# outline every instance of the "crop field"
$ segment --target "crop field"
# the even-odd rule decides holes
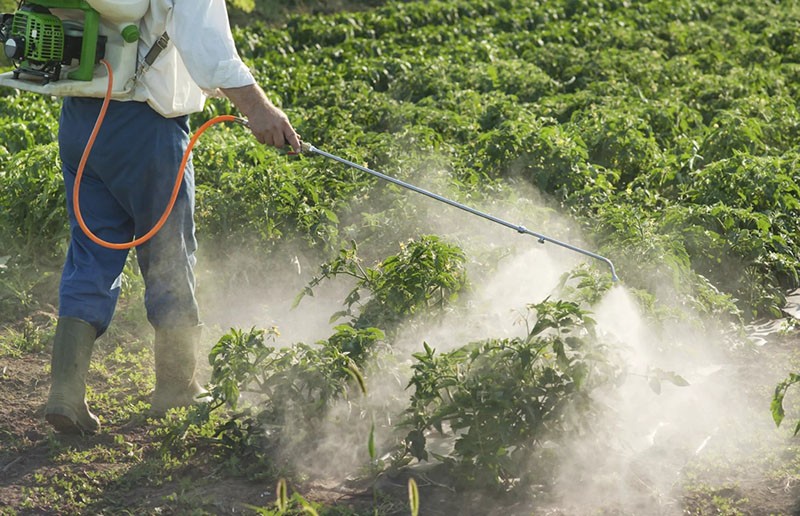
[[[320,149],[613,261],[619,282],[603,262],[482,219],[321,156],[261,147],[244,127],[216,125],[200,139],[193,156],[197,185],[198,295],[204,320],[202,374],[212,401],[152,419],[147,409],[154,384],[152,334],[143,309],[144,285],[131,252],[113,325],[97,343],[88,380],[88,401],[102,419],[103,431],[88,438],[56,434],[43,422],[60,272],[69,236],[57,141],[60,99],[0,89],[0,514],[533,515],[800,515],[800,299],[800,2],[746,0],[509,0],[288,2],[229,0],[237,48],[270,98],[286,112],[303,140]],[[237,113],[226,99],[215,98],[190,119],[194,128],[218,114]]]

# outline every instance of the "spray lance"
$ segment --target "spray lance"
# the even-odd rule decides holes
[[[603,256],[530,230],[521,225],[515,224],[450,199],[361,165],[324,151],[306,142],[301,143],[301,153],[311,153],[331,159],[399,186],[462,210],[516,231],[521,234],[526,234],[537,238],[540,243],[549,242],[573,251],[604,262],[609,266],[612,277],[612,281],[617,282],[619,278],[616,273],[615,267],[611,260]]]

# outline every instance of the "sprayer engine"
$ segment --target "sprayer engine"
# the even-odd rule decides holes
[[[40,78],[42,85],[52,81],[58,81],[61,77],[62,65],[68,66],[72,64],[73,60],[80,61],[83,38],[83,28],[79,23],[64,21],[52,14],[48,8],[32,3],[24,5],[14,14],[4,14],[0,31],[0,39],[3,43],[5,54],[14,64],[13,76],[16,80],[23,74]],[[106,36],[98,36],[95,41],[94,64],[104,57]]]
[[[6,55],[14,64],[14,70],[0,74],[0,85],[49,95],[66,96],[103,97],[109,82],[105,67],[98,62],[102,59],[110,65],[116,79],[113,85],[112,97],[119,99],[130,98],[138,59],[139,23],[149,7],[149,0],[22,0],[19,8],[14,14],[0,14],[0,42]]]

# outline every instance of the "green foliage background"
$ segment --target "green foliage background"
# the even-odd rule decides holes
[[[524,2],[402,2],[359,13],[290,18],[281,31],[251,26],[236,33],[240,49],[267,89],[290,112],[305,140],[403,177],[433,153],[450,174],[449,182],[473,197],[500,192],[520,181],[539,187],[558,206],[572,214],[595,239],[599,250],[620,265],[621,275],[629,286],[652,290],[652,278],[671,284],[666,302],[687,303],[703,312],[731,311],[723,296],[733,299],[746,318],[777,314],[787,290],[798,286],[798,205],[796,75],[797,70],[796,5],[777,2],[752,3],[657,1],[650,2],[576,1]],[[345,200],[380,194],[366,178],[350,184]],[[334,235],[323,219],[319,225],[307,220],[304,227],[326,242]],[[350,174],[326,164],[314,164],[312,174]]]

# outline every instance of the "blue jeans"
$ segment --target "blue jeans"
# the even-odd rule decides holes
[[[83,218],[90,230],[104,240],[116,243],[128,242],[150,230],[162,215],[171,194],[180,162],[189,140],[188,117],[164,118],[144,103],[112,101],[85,168],[80,186],[80,207]],[[121,274],[128,254],[128,250],[112,250],[94,243],[83,233],[75,218],[72,192],[78,165],[101,106],[101,99],[67,97],[63,102],[58,136],[71,233],[71,238],[61,279],[59,301],[59,316],[78,318],[91,323],[101,335],[111,323],[119,294]],[[165,225],[153,238],[136,249],[136,255],[145,283],[145,304],[149,322],[155,327],[185,327],[200,324],[195,292],[194,264],[197,245],[194,233],[194,174],[190,159],[174,208]]]

